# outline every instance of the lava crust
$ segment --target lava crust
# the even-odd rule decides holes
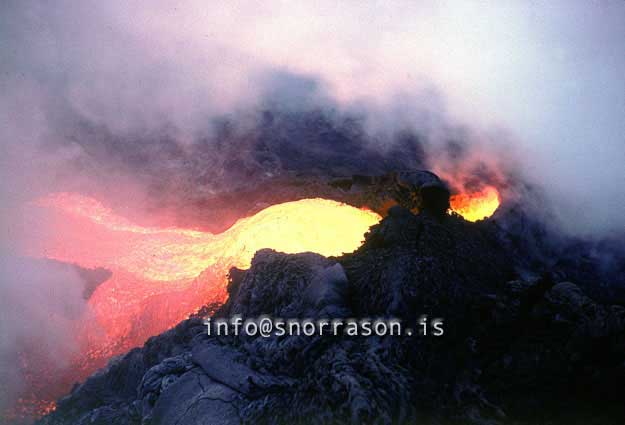
[[[354,253],[333,259],[310,253],[288,255],[269,250],[259,250],[247,271],[232,269],[228,301],[214,313],[214,317],[272,315],[282,317],[399,317],[408,323],[423,313],[445,319],[445,334],[440,337],[409,336],[363,337],[335,336],[208,336],[200,316],[190,319],[119,358],[75,388],[70,395],[58,402],[57,410],[40,420],[39,425],[82,424],[311,424],[315,423],[442,424],[590,424],[623,423],[625,400],[620,390],[625,374],[625,307],[596,303],[573,283],[555,281],[552,276],[521,279],[515,273],[515,261],[488,223],[468,223],[458,216],[436,217],[395,207],[379,225],[372,227],[363,246]],[[317,296],[307,296],[314,285]]]

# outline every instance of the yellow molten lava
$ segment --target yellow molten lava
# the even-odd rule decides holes
[[[356,208],[339,202],[316,198],[283,203],[271,206],[250,217],[240,219],[228,230],[220,234],[173,228],[152,228],[135,225],[114,213],[95,200],[77,194],[59,193],[37,202],[41,206],[57,208],[77,219],[63,233],[63,240],[57,240],[46,249],[48,256],[58,260],[74,262],[87,267],[102,267],[120,268],[146,279],[158,281],[176,281],[192,279],[211,266],[226,272],[231,267],[248,268],[255,252],[263,248],[268,248],[287,253],[314,252],[327,256],[331,256],[353,251],[362,243],[366,230],[382,218],[370,210]]]
[[[232,227],[220,234],[177,228],[159,228],[140,226],[116,214],[94,199],[77,194],[57,193],[36,201],[35,205],[47,209],[43,230],[34,233],[47,236],[32,241],[24,255],[48,258],[79,265],[86,268],[105,267],[112,275],[92,293],[88,301],[90,319],[77,332],[77,343],[83,347],[80,356],[73,361],[76,373],[84,377],[103,364],[105,360],[142,343],[150,336],[160,333],[183,320],[206,304],[224,302],[227,298],[227,274],[231,267],[248,268],[256,251],[267,248],[287,253],[315,252],[329,257],[352,251],[360,246],[369,227],[379,222],[382,217],[371,211],[324,199],[307,199],[274,205],[246,218],[238,220]]]
[[[69,389],[63,384],[58,384],[53,395],[45,388],[55,382],[68,383],[83,379],[111,358],[145,342],[148,337],[158,334],[175,325],[207,304],[224,302],[227,298],[227,273],[231,267],[248,268],[256,250],[268,248],[287,253],[312,251],[327,257],[353,251],[363,242],[365,231],[382,219],[379,215],[371,211],[324,199],[308,199],[274,205],[235,223],[231,228],[220,234],[177,228],[163,228],[140,226],[118,215],[92,198],[70,193],[57,193],[36,201],[35,206],[42,207],[46,213],[36,212],[28,224],[34,236],[23,249],[23,256],[45,257],[79,265],[86,268],[103,267],[111,272],[110,277],[99,285],[91,295],[83,316],[76,319],[75,343],[80,349],[72,359],[66,376],[62,380],[47,381],[35,376],[29,381],[30,388],[39,388],[36,399],[45,402],[57,398]],[[493,188],[478,194],[455,196],[451,201],[453,210],[472,220],[492,214],[499,202],[497,191]],[[51,410],[54,404],[43,406]]]
[[[268,247],[286,253],[294,253],[310,251],[327,256],[333,256],[352,251],[362,244],[365,232],[373,225],[379,222],[381,218],[378,214],[366,209],[359,209],[339,202],[317,198],[279,204],[267,208],[253,216],[239,221],[231,228],[222,234],[224,238],[214,247],[224,258],[237,258],[234,265],[241,268],[249,267],[252,257],[257,250]]]
[[[466,220],[474,222],[491,216],[500,205],[500,200],[498,190],[491,186],[486,186],[481,191],[470,193],[464,193],[451,196],[450,201],[451,210],[463,216]]]
[[[97,287],[87,302],[99,332],[87,327],[84,333],[87,357],[104,359],[142,343],[147,337],[164,331],[208,303],[227,300],[226,283],[230,267],[248,268],[255,252],[266,247],[286,253],[315,252],[329,257],[352,251],[361,245],[366,231],[382,218],[370,210],[357,208],[339,202],[316,198],[276,204],[238,222],[221,234],[186,229],[145,227],[130,222],[91,198],[75,194],[59,193],[40,200],[36,204],[49,210],[44,227],[51,227],[51,232],[41,232],[49,236],[32,241],[26,255],[49,258],[90,268],[103,267],[111,271],[111,277]],[[470,221],[491,215],[500,202],[496,189],[486,188],[483,192],[451,197],[452,208]],[[88,363],[86,370],[93,370],[95,363]]]

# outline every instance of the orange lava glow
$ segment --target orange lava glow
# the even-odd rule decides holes
[[[378,214],[365,209],[358,209],[342,203],[321,199],[307,199],[270,206],[251,217],[238,220],[229,230],[217,235],[206,232],[174,228],[151,228],[135,225],[116,215],[93,199],[74,194],[60,193],[37,201],[39,206],[55,208],[74,218],[73,224],[79,224],[71,234],[63,233],[63,240],[56,240],[46,248],[46,257],[87,267],[97,266],[124,270],[147,280],[173,282],[195,278],[208,268],[216,267],[226,272],[231,267],[248,268],[255,252],[264,247],[287,253],[312,251],[326,256],[331,256],[353,251],[362,243],[364,234],[369,227],[381,220]],[[87,244],[85,238],[91,238],[94,244]],[[68,237],[76,239],[71,242]]]
[[[159,228],[142,226],[125,219],[94,199],[73,193],[56,193],[36,201],[29,207],[37,207],[40,228],[21,254],[27,256],[53,259],[89,268],[102,267],[111,271],[111,277],[99,285],[89,298],[84,316],[75,325],[75,336],[79,349],[65,376],[49,376],[47,381],[40,376],[33,376],[30,393],[20,401],[17,411],[28,408],[42,414],[55,409],[52,400],[67,392],[73,383],[82,380],[106,363],[109,359],[145,342],[147,338],[167,330],[207,304],[226,301],[227,273],[231,267],[248,268],[255,252],[264,247],[287,253],[315,252],[329,257],[352,251],[361,245],[366,231],[382,218],[372,211],[325,199],[309,199],[273,205],[250,217],[241,219],[221,234],[178,228]],[[496,188],[488,187],[477,193],[456,195],[451,198],[451,209],[472,221],[491,215],[500,203]],[[23,361],[44,365],[35,355]]]
[[[22,420],[27,417],[33,417],[35,414],[37,417],[46,415],[52,412],[56,409],[56,404],[54,401],[40,400],[33,398],[21,398],[17,400],[17,404],[9,410],[3,414],[0,418],[5,420],[10,423],[10,422],[23,423]]]
[[[497,189],[492,186],[486,186],[481,191],[470,193],[464,193],[451,196],[450,201],[451,209],[465,218],[466,220],[474,222],[491,216],[500,205],[500,198]]]
[[[25,248],[24,255],[47,258],[80,265],[86,268],[103,267],[112,272],[111,277],[99,285],[88,301],[88,309],[77,327],[76,336],[80,349],[76,359],[72,361],[71,376],[64,379],[66,383],[84,379],[111,358],[145,342],[147,338],[167,330],[207,304],[226,301],[227,273],[231,267],[248,268],[255,252],[265,247],[286,253],[315,252],[329,257],[355,250],[362,242],[366,231],[382,217],[371,211],[324,199],[307,199],[271,206],[250,217],[240,219],[231,228],[220,234],[177,228],[154,228],[137,225],[116,214],[92,198],[70,193],[56,193],[33,203],[43,214],[42,235]]]

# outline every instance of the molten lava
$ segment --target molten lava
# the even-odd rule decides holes
[[[492,186],[485,186],[481,191],[470,193],[464,193],[451,196],[450,201],[451,210],[463,216],[466,220],[474,222],[491,216],[500,205],[500,198],[497,189]]]
[[[49,402],[66,392],[73,382],[84,379],[111,358],[141,344],[149,337],[165,331],[209,303],[226,301],[227,273],[231,267],[248,268],[255,252],[265,247],[287,253],[314,252],[327,256],[334,256],[353,251],[362,243],[364,233],[382,217],[371,211],[324,199],[307,199],[271,206],[250,217],[241,219],[226,231],[220,234],[177,228],[157,228],[140,226],[118,215],[94,199],[77,194],[56,193],[33,203],[45,212],[42,229],[23,254],[34,257],[45,257],[89,268],[103,267],[111,271],[111,277],[99,285],[88,301],[88,309],[76,325],[75,337],[80,348],[65,376],[33,377],[30,394],[19,404],[34,405],[40,413],[54,409],[54,404]],[[495,188],[487,187],[478,193],[456,195],[451,198],[451,208],[471,222],[491,215],[499,205],[499,195]]]
[[[269,248],[288,253],[313,251],[327,257],[353,251],[361,244],[369,227],[381,219],[375,212],[324,199],[308,199],[271,206],[250,217],[239,220],[228,230],[220,234],[175,228],[155,228],[139,226],[117,215],[93,199],[76,194],[58,193],[39,200],[34,204],[45,209],[45,227],[52,228],[50,234],[35,241],[24,254],[35,257],[45,257],[90,268],[103,267],[113,272],[111,277],[99,285],[88,301],[88,309],[76,334],[81,346],[80,357],[73,360],[74,380],[82,379],[104,364],[107,359],[142,343],[149,337],[170,328],[206,304],[226,301],[226,275],[231,267],[248,268],[255,252],[263,248]]]
[[[376,213],[337,202],[323,199],[308,199],[271,206],[250,217],[239,220],[229,230],[217,235],[206,232],[174,228],[159,229],[137,226],[118,216],[93,199],[74,194],[61,193],[50,196],[37,202],[39,206],[54,208],[72,217],[69,229],[65,227],[56,240],[42,241],[46,244],[44,248],[46,257],[66,262],[73,262],[85,267],[104,267],[124,270],[147,280],[173,282],[195,278],[206,269],[217,266],[227,272],[230,267],[248,268],[255,252],[263,248],[269,248],[288,253],[311,251],[327,256],[331,256],[353,251],[362,243],[364,233],[381,219]]]

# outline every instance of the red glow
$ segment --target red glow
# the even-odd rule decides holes
[[[36,201],[32,206],[44,213],[42,226],[47,229],[44,237],[36,238],[23,254],[34,257],[45,257],[90,268],[103,267],[111,271],[113,275],[98,287],[88,301],[88,311],[76,326],[75,336],[80,347],[64,377],[50,367],[48,379],[41,379],[46,374],[45,365],[26,377],[34,391],[17,404],[28,406],[42,414],[52,407],[41,399],[54,399],[67,391],[72,383],[83,379],[105,364],[108,359],[143,343],[149,337],[160,333],[180,322],[207,303],[222,302],[226,299],[226,275],[231,267],[248,268],[256,250],[267,248],[289,253],[312,251],[328,256],[351,252],[360,245],[368,228],[380,220],[380,216],[370,211],[323,199],[308,199],[271,206],[250,217],[239,220],[228,230],[220,234],[175,228],[156,228],[137,225],[116,214],[94,199],[71,193],[58,193]],[[23,353],[23,362],[35,363],[35,353]]]
[[[247,268],[255,252],[263,247],[289,253],[310,251],[329,256],[354,251],[362,242],[364,233],[382,218],[371,211],[324,199],[308,199],[271,206],[253,216],[239,220],[227,231],[217,234],[186,229],[147,227],[138,225],[116,214],[94,199],[77,194],[57,193],[36,201],[30,206],[42,211],[46,236],[35,238],[22,254],[34,257],[45,257],[90,268],[103,267],[111,271],[113,275],[98,287],[88,301],[88,310],[83,318],[75,324],[75,335],[79,349],[66,371],[62,373],[48,366],[37,350],[23,353],[24,370],[32,371],[26,377],[31,389],[19,401],[12,414],[28,411],[44,414],[55,408],[52,400],[65,393],[74,382],[82,380],[102,366],[113,356],[123,353],[180,322],[207,303],[225,301],[227,295],[225,287],[227,271],[232,267]],[[451,208],[471,221],[491,215],[500,203],[496,188],[487,187],[482,192],[452,196]]]

